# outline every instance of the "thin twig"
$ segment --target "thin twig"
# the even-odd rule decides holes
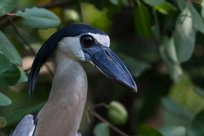
[[[107,109],[108,105],[105,103],[101,103],[93,105],[92,105],[87,108],[92,109],[94,109],[102,107],[106,107]]]
[[[36,55],[36,52],[35,51],[27,41],[21,34],[17,27],[13,21],[11,17],[10,19],[10,16],[7,16],[7,18],[9,21],[14,31],[22,43],[26,45],[29,49],[33,55]],[[54,76],[54,74],[50,67],[48,66],[50,65],[45,64],[45,65],[47,69],[50,74],[50,75]]]
[[[112,124],[107,120],[105,119],[93,110],[88,108],[88,111],[99,120],[105,123],[113,130],[122,136],[129,136],[129,135],[120,130]]]
[[[45,4],[37,6],[37,7],[49,9],[62,6],[69,6],[75,3],[74,0],[72,1],[67,0],[61,1],[57,0],[59,1],[56,0],[56,2],[50,3]]]

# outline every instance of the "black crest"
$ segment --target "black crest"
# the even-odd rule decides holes
[[[30,94],[33,92],[35,85],[36,82],[38,77],[41,66],[53,55],[58,44],[64,37],[72,37],[80,35],[86,33],[96,33],[106,35],[103,31],[102,33],[101,31],[84,24],[72,24],[67,27],[60,30],[52,35],[42,46],[38,52],[33,62],[30,73],[29,78],[29,92]]]

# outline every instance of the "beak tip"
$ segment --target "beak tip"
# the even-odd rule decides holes
[[[127,78],[120,78],[123,80],[121,80],[124,84],[122,85],[124,85],[128,88],[135,93],[137,93],[138,90],[136,82],[135,82],[130,73],[128,73],[126,77],[129,77]]]
[[[125,81],[123,77],[123,80],[121,80],[123,86],[124,86],[135,93],[137,93],[138,90],[137,85],[134,80],[131,76],[132,75],[128,75],[131,77],[131,80],[127,81],[126,79]]]
[[[137,86],[134,86],[136,87],[132,90],[136,93],[138,92]]]
[[[135,83],[131,88],[131,90],[135,93],[139,92],[138,91],[137,85]]]

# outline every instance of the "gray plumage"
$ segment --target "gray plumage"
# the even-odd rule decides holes
[[[10,136],[33,136],[33,135],[35,128],[35,124],[34,120],[35,120],[33,115],[31,114],[29,114],[25,116],[19,123],[16,128]]]

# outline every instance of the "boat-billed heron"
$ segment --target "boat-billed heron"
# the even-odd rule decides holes
[[[54,59],[55,68],[55,72],[51,90],[48,101],[47,102],[37,115],[30,114],[24,117],[10,136],[76,136],[80,123],[85,104],[86,99],[87,95],[87,77],[85,72],[80,63],[88,62],[97,67],[104,75],[122,85],[132,90],[137,90],[136,85],[131,75],[126,67],[119,57],[109,48],[110,44],[110,40],[108,35],[106,33],[84,24],[73,24],[60,30],[52,35],[43,45],[38,52],[36,56],[32,65],[29,77],[29,90],[31,94],[34,89],[35,84],[38,77],[41,66],[52,56]]]

